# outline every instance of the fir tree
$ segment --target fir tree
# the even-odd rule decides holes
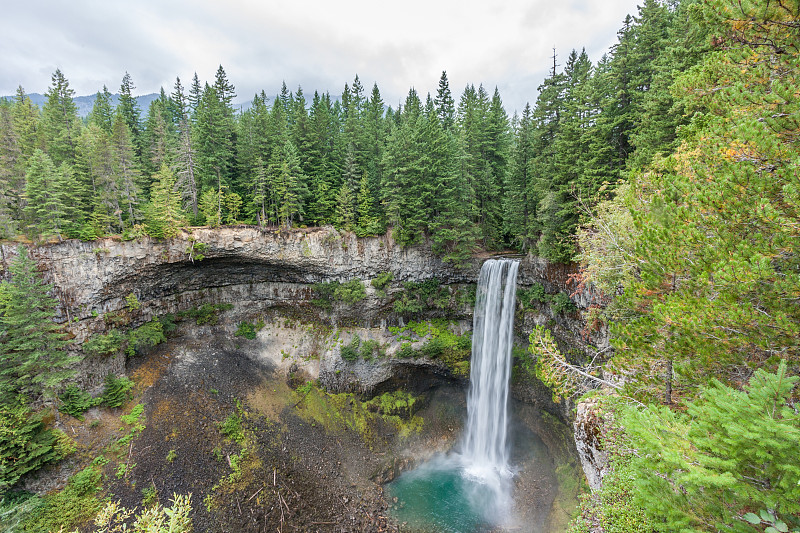
[[[114,109],[112,103],[112,96],[104,84],[102,92],[97,92],[92,109],[88,117],[88,122],[95,125],[110,135],[113,129],[114,113]]]
[[[53,289],[41,280],[34,264],[25,247],[18,247],[18,255],[10,266],[11,280],[0,283],[0,377],[0,395],[6,402],[20,394],[32,401],[44,398],[53,399],[60,383],[74,373],[68,368],[77,359],[66,352],[65,347],[67,343],[59,327],[53,320],[56,300],[48,294]]]
[[[146,211],[145,224],[148,235],[159,238],[167,238],[175,236],[186,221],[181,210],[181,194],[176,187],[176,179],[174,174],[166,165],[162,164],[160,171],[152,177],[153,183],[150,202]]]
[[[434,101],[436,108],[437,115],[444,130],[451,131],[455,124],[455,103],[451,93],[447,76],[446,71],[442,71],[438,86],[437,95]]]
[[[73,100],[74,91],[69,87],[69,83],[58,68],[52,76],[52,83],[46,94],[47,100],[43,107],[41,123],[42,127],[42,133],[47,152],[54,164],[58,165],[62,162],[73,163],[80,129],[80,125],[77,114],[77,107]]]
[[[129,132],[137,160],[141,162],[143,148],[143,144],[141,122],[141,112],[135,97],[131,94],[135,88],[130,74],[126,71],[121,83],[119,101],[116,111],[117,116],[121,117]]]

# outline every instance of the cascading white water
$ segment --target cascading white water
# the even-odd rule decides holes
[[[511,260],[488,260],[483,264],[479,277],[473,327],[471,366],[467,427],[461,443],[461,453],[436,456],[415,470],[401,475],[393,484],[391,491],[402,502],[399,513],[402,519],[427,530],[457,533],[484,531],[497,526],[516,530],[518,524],[513,512],[511,475],[507,437],[509,383],[518,262]]]
[[[468,395],[468,417],[462,452],[462,460],[467,474],[497,488],[496,492],[501,492],[502,480],[509,477],[507,432],[509,379],[511,370],[511,355],[518,261],[504,260],[486,260],[480,271],[473,325],[473,340],[471,360],[470,387]]]

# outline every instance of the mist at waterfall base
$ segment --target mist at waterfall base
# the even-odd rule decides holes
[[[396,518],[412,527],[424,530],[458,533],[472,533],[496,526],[510,525],[513,520],[513,503],[511,495],[513,473],[509,467],[508,416],[508,398],[518,262],[511,260],[488,260],[483,264],[479,277],[473,325],[473,339],[466,429],[459,451],[436,457],[412,471],[405,473],[387,487],[390,496],[398,499]]]

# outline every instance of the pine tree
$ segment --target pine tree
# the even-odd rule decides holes
[[[449,132],[454,128],[455,122],[455,103],[451,93],[447,76],[446,71],[442,71],[442,74],[440,78],[436,97],[434,100],[438,117],[444,130]]]
[[[380,224],[379,220],[375,213],[374,203],[374,199],[369,186],[369,180],[367,174],[363,174],[359,184],[359,188],[357,196],[357,223],[356,232],[358,236],[378,235],[382,233],[383,229]]]
[[[27,166],[27,161],[32,155],[35,149],[39,146],[40,114],[38,107],[34,104],[21,86],[17,88],[11,112],[13,127],[15,133],[17,137],[20,153],[19,165],[21,169]]]
[[[219,227],[222,223],[222,213],[221,208],[224,197],[224,192],[220,189],[209,189],[204,190],[200,198],[199,207],[200,212],[204,215],[206,225],[212,227]]]
[[[257,158],[251,179],[250,185],[250,189],[252,193],[249,209],[259,226],[264,226],[270,221],[271,190],[265,166],[261,158]]]
[[[335,225],[338,229],[342,229],[348,231],[352,230],[355,217],[355,209],[353,196],[351,190],[346,183],[342,183],[336,196],[336,214]]]
[[[119,102],[116,111],[116,115],[122,118],[123,122],[127,126],[138,164],[142,164],[143,143],[141,121],[141,112],[135,97],[131,94],[135,88],[130,74],[126,72],[121,82]]]
[[[766,531],[787,531],[786,522],[791,523],[800,511],[800,467],[797,463],[797,443],[800,438],[800,415],[788,405],[797,377],[788,374],[786,361],[782,359],[775,374],[758,370],[741,392],[716,381],[704,391],[701,399],[688,404],[688,415],[673,412],[664,406],[640,410],[627,408],[622,423],[630,435],[636,453],[632,459],[638,475],[635,484],[635,503],[666,531],[756,531],[751,525],[772,524]]]
[[[194,119],[199,103],[203,93],[203,88],[196,72],[195,72],[192,79],[191,85],[190,85],[187,99],[192,118]]]
[[[24,206],[23,190],[24,186],[24,172],[22,168],[23,157],[20,140],[20,136],[17,132],[13,122],[11,106],[6,103],[0,103],[0,232],[7,238],[13,236],[16,231],[16,221],[22,218],[21,214]]]
[[[173,92],[171,96],[177,117],[177,141],[174,147],[174,158],[177,177],[177,187],[181,192],[185,207],[189,209],[194,219],[198,218],[198,190],[196,176],[196,155],[192,140],[191,121],[189,115],[188,101],[185,95],[179,78],[177,78]]]
[[[48,294],[53,288],[40,280],[35,264],[28,254],[27,247],[18,247],[18,255],[10,266],[11,280],[0,283],[0,374],[0,397],[7,401],[21,394],[32,401],[44,398],[53,399],[60,383],[75,373],[67,368],[78,359],[69,355],[65,349],[67,343],[59,327],[53,320],[56,300]]]
[[[77,166],[79,177],[86,192],[80,207],[92,218],[92,226],[96,235],[104,235],[115,230],[122,231],[123,227],[120,204],[121,193],[120,186],[116,171],[114,150],[109,135],[93,123],[82,131],[78,144]]]
[[[46,237],[55,235],[62,239],[66,217],[66,207],[58,172],[47,154],[37,149],[30,160],[26,180],[26,189],[25,194],[27,201],[25,213],[31,225],[32,237],[41,236]]]
[[[196,155],[195,161],[199,186],[202,191],[211,188],[229,187],[232,168],[234,160],[234,150],[232,136],[233,125],[229,115],[229,111],[218,95],[215,87],[206,85],[195,112],[195,122],[192,132],[192,142]]]
[[[523,251],[527,251],[535,241],[538,234],[536,211],[539,200],[534,187],[533,175],[531,169],[535,155],[533,151],[533,137],[535,133],[533,128],[531,106],[527,103],[516,128],[515,141],[511,151],[509,170],[507,174],[504,188],[505,192],[503,205],[504,219],[504,230]]]
[[[384,116],[384,103],[377,85],[374,83],[369,100],[365,106],[363,123],[364,127],[364,146],[366,171],[369,178],[369,187],[375,199],[380,198],[381,194],[380,187],[382,180],[382,170],[381,163],[388,133],[388,128]],[[380,213],[375,214],[381,218]]]
[[[428,206],[423,209],[428,220],[427,224],[431,237],[433,251],[443,256],[444,260],[460,265],[469,257],[475,242],[474,226],[470,218],[470,199],[463,178],[458,167],[458,146],[455,136],[443,127],[432,100],[428,95],[421,130],[422,164],[424,179],[429,185],[427,198]]]
[[[47,152],[54,164],[58,165],[62,162],[73,163],[80,129],[80,125],[77,114],[77,106],[73,101],[74,91],[69,87],[69,83],[58,68],[52,76],[52,83],[46,94],[47,100],[43,107],[41,123],[42,129],[42,135]]]
[[[270,168],[277,206],[277,218],[280,225],[287,228],[291,227],[295,220],[302,220],[305,200],[308,194],[306,182],[307,178],[302,173],[299,163],[299,159],[296,150],[291,141],[286,141],[281,151],[276,153]]]
[[[151,236],[159,238],[169,238],[175,236],[186,221],[181,210],[181,194],[176,185],[176,178],[174,174],[166,165],[162,164],[160,171],[152,177],[153,181],[151,192],[151,199],[146,211],[145,223],[147,232]]]
[[[114,113],[114,109],[112,103],[112,96],[104,84],[102,92],[97,92],[92,109],[88,117],[88,122],[97,126],[110,135],[113,129]]]
[[[122,114],[118,114],[115,120],[110,141],[113,158],[113,170],[114,176],[120,196],[120,203],[126,214],[129,227],[137,224],[140,220],[139,204],[142,199],[142,176],[135,155],[135,150],[130,132]],[[120,226],[125,227],[121,212],[119,216]]]

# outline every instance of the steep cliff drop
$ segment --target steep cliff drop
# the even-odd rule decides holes
[[[399,501],[398,518],[416,527],[461,533],[467,533],[488,527],[509,525],[513,513],[511,493],[512,472],[509,466],[508,419],[508,396],[518,262],[509,260],[488,260],[482,265],[477,290],[477,299],[473,324],[473,338],[467,423],[462,445],[462,453],[439,457],[400,477],[388,490]]]

